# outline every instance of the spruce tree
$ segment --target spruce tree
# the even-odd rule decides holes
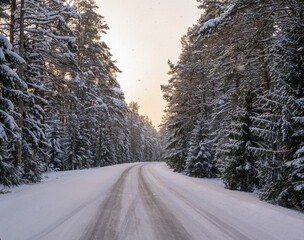
[[[19,26],[24,26],[24,34],[24,41],[21,41],[21,37],[17,41],[16,47],[24,47],[24,57],[26,61],[23,72],[24,80],[28,86],[28,91],[24,92],[26,97],[22,103],[22,127],[22,166],[24,170],[23,177],[29,181],[35,182],[40,180],[41,171],[45,170],[46,166],[47,152],[48,145],[45,133],[48,126],[45,124],[48,122],[45,110],[50,108],[47,101],[56,90],[49,88],[59,82],[57,74],[62,69],[63,59],[70,64],[72,69],[71,53],[69,45],[73,45],[74,39],[65,20],[67,16],[71,17],[74,14],[69,6],[62,1],[48,1],[43,0],[39,1],[24,1],[24,9],[18,11],[19,16],[25,15],[24,21],[20,21]]]
[[[49,171],[60,171],[64,170],[64,160],[62,142],[64,136],[63,131],[64,130],[63,125],[59,118],[58,114],[55,114],[49,121],[48,126],[46,130],[46,135],[48,143],[46,164],[48,172]]]
[[[255,115],[253,107],[253,103],[255,102],[255,94],[252,89],[243,92],[242,96],[239,99],[239,105],[236,111],[236,115],[232,116],[232,120],[227,134],[229,140],[222,148],[220,154],[223,154],[222,158],[219,162],[223,180],[227,188],[234,190],[239,190],[249,192],[254,190],[259,186],[258,173],[256,163],[257,160],[253,153],[249,149],[250,147],[254,147],[259,145],[257,137],[251,132],[252,122],[251,118]]]
[[[14,149],[14,144],[19,137],[20,133],[17,123],[17,120],[19,116],[17,111],[16,111],[19,100],[25,98],[21,90],[27,89],[27,85],[21,81],[14,69],[20,64],[24,64],[24,60],[12,51],[12,46],[4,35],[0,34],[0,85],[1,89],[0,98],[0,184],[7,186],[16,185],[21,182],[19,169],[17,167],[16,157]]]
[[[207,178],[215,177],[218,171],[215,165],[214,155],[212,151],[212,144],[208,140],[207,136],[208,130],[205,123],[206,119],[202,118],[197,123],[192,133],[192,136],[190,142],[190,146],[188,156],[186,162],[186,169],[185,171],[188,175],[196,177],[209,177]]]
[[[270,59],[273,64],[271,68],[271,73],[276,89],[270,97],[281,109],[280,119],[277,123],[278,127],[277,149],[281,151],[282,161],[280,167],[281,174],[283,175],[281,187],[275,190],[279,193],[276,200],[279,204],[290,207],[295,207],[303,210],[304,206],[303,202],[304,196],[304,175],[303,144],[304,140],[303,136],[304,130],[303,120],[304,112],[304,84],[303,80],[304,74],[304,66],[303,53],[304,39],[303,35],[304,23],[303,21],[304,7],[303,3],[294,2],[288,6],[291,16],[281,23],[282,31],[280,40],[273,46]],[[267,196],[267,188],[262,196]]]

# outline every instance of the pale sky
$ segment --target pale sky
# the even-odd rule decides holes
[[[156,127],[161,123],[161,120],[166,103],[163,99],[160,84],[166,84],[170,76],[166,73],[170,70],[167,64],[168,58],[175,63],[178,59],[181,49],[180,39],[194,23],[196,23],[200,15],[196,0],[96,0],[99,7],[99,13],[103,16],[110,29],[103,39],[111,49],[113,55],[113,59],[117,61],[117,65],[123,73],[118,74],[118,80],[125,95],[127,103],[135,100],[140,106],[140,114],[148,116]]]

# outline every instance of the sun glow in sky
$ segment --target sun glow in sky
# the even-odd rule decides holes
[[[162,97],[162,93],[160,87],[161,84],[166,84],[170,76],[166,74],[169,70],[167,63],[168,59],[176,63],[181,52],[180,38],[187,32],[188,27],[192,26],[198,19],[200,14],[196,0],[96,0],[99,7],[99,13],[103,16],[110,29],[103,39],[111,49],[113,55],[113,59],[117,61],[117,65],[123,72],[118,74],[118,80],[125,95],[127,103],[135,100],[140,106],[140,114],[148,116],[156,127],[160,124],[164,109],[166,104]]]

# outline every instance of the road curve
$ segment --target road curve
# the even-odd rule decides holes
[[[106,197],[100,205],[96,214],[86,231],[81,237],[81,240],[93,239],[114,240],[186,240],[190,239],[205,240],[218,240],[225,239],[229,240],[280,239],[279,234],[273,234],[271,229],[263,228],[258,229],[257,226],[249,224],[237,218],[232,213],[226,213],[224,209],[212,203],[212,197],[208,200],[208,196],[201,198],[205,186],[202,187],[199,180],[190,178],[180,175],[180,177],[186,179],[189,185],[185,184],[180,185],[171,178],[166,177],[165,171],[160,173],[157,163],[143,163],[127,168],[109,191]],[[217,187],[213,190],[217,195]],[[246,208],[239,210],[246,211]],[[209,189],[206,193],[210,193]]]

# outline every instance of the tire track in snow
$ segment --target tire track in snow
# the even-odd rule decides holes
[[[136,238],[134,239],[140,239],[138,232],[139,220],[136,214],[136,209],[139,204],[140,204],[139,199],[140,201],[140,197],[137,193],[134,198],[128,207],[128,210],[127,210],[123,220],[122,221],[121,227],[118,239],[120,240],[124,240],[126,236],[127,236],[134,231],[135,233]]]
[[[50,233],[57,229],[59,227],[88,206],[97,201],[106,193],[102,192],[101,193],[96,196],[96,197],[82,204],[77,208],[72,211],[67,215],[61,218],[60,220],[56,221],[56,223],[52,224],[48,227],[42,231],[27,239],[30,240],[38,240],[42,239]],[[110,194],[118,183],[119,182],[123,180],[122,178],[125,178],[128,173],[133,167],[137,166],[139,165],[135,165],[133,166],[132,166],[123,171],[123,172],[117,181],[112,188],[109,189]],[[90,239],[85,237],[80,239]],[[104,203],[107,199],[106,199],[102,202]],[[87,230],[86,235],[88,232]]]
[[[116,228],[119,224],[121,211],[123,194],[123,190],[125,185],[125,181],[129,172],[133,168],[138,165],[130,167],[123,172],[117,181],[111,189],[99,208],[98,214],[92,222],[92,226],[90,226],[86,232],[80,239],[86,240],[90,239],[91,240],[114,240],[118,239],[119,231],[120,230]]]
[[[177,218],[169,211],[167,207],[158,197],[154,195],[149,186],[143,175],[143,165],[139,169],[139,186],[140,196],[141,196],[147,213],[149,217],[152,222],[153,229],[157,236],[157,240],[162,240],[160,239],[167,240],[186,240],[191,239],[191,237],[183,226]]]
[[[199,214],[210,222],[220,230],[230,237],[235,240],[251,240],[248,237],[235,228],[226,223],[208,211],[197,205],[193,203],[187,198],[179,192],[170,186],[163,180],[158,177],[156,173],[152,170],[153,171],[150,171],[153,177],[160,183],[164,186],[170,191],[179,199],[181,200],[191,208],[193,209]]]
[[[27,239],[30,240],[38,240],[43,239],[43,237],[47,236],[47,235],[55,230],[70,219],[84,209],[89,205],[93,203],[102,197],[102,196],[106,193],[102,192],[99,194],[94,198],[82,204],[77,208],[72,211],[67,215],[55,222],[57,223],[52,224],[48,227],[46,228],[42,231]],[[125,170],[124,171],[114,186],[121,180],[121,178],[129,172],[131,168],[132,168],[138,165],[135,165],[130,167]],[[113,191],[113,186],[109,191],[109,192]]]

